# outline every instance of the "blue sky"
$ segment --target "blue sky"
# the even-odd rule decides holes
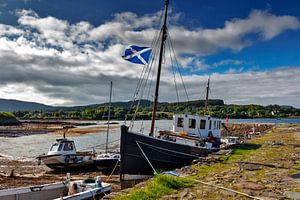
[[[109,1],[99,0],[0,0],[0,42],[0,51],[4,51],[0,57],[0,67],[4,73],[0,90],[0,98],[10,98],[40,102],[55,105],[81,105],[106,101],[106,83],[110,80],[121,80],[121,85],[116,84],[116,100],[130,100],[128,93],[137,81],[140,67],[125,62],[121,60],[115,61],[110,59],[119,55],[125,47],[131,43],[142,45],[149,45],[154,32],[158,28],[155,24],[158,20],[163,4],[163,0],[154,0],[150,2],[145,0],[113,0]],[[191,90],[190,98],[195,99],[201,98],[196,88],[204,88],[206,79],[211,76],[215,97],[224,99],[226,103],[255,104],[289,104],[299,107],[300,88],[294,85],[300,85],[299,75],[300,57],[300,1],[264,0],[256,1],[226,0],[170,0],[171,11],[169,23],[169,31],[178,50],[177,55],[183,68],[184,79]],[[91,85],[103,88],[103,92],[96,93],[96,89],[90,92]],[[161,100],[172,101],[171,94],[161,95]],[[169,91],[171,84],[163,81],[162,88]],[[166,66],[166,74],[164,78],[170,77],[170,68]],[[73,92],[75,90],[82,92],[84,97]],[[73,80],[76,75],[81,85]],[[61,76],[55,76],[55,69]],[[89,52],[85,57],[82,52]],[[233,89],[238,91],[227,92]],[[14,92],[17,87],[19,92]]]

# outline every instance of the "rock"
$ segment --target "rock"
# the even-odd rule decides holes
[[[226,190],[220,190],[219,193],[223,196],[234,196],[234,193]]]
[[[245,170],[247,170],[251,171],[258,170],[262,169],[262,166],[254,164],[239,163],[238,163],[240,171]]]
[[[296,200],[299,200],[300,198],[300,192],[298,192],[286,191],[285,193],[284,191],[284,197],[285,195],[288,199],[289,198]]]
[[[266,197],[273,198],[277,199],[278,198],[278,194],[277,194],[272,191],[264,191],[261,195]]]
[[[265,187],[256,183],[244,181],[245,182],[241,182],[237,184],[240,188],[254,190],[256,191],[265,189]]]
[[[202,195],[205,196],[209,195],[208,194],[208,192],[206,191],[202,191]]]
[[[186,187],[180,194],[180,199],[183,199],[186,195],[187,197],[187,195],[189,191]]]
[[[177,195],[173,194],[169,195],[167,195],[162,197],[161,199],[169,200],[170,199],[179,199]]]
[[[260,198],[264,200],[278,200],[278,198],[269,197],[265,196],[261,196],[258,198]]]

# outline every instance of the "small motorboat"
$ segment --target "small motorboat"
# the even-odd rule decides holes
[[[0,190],[0,199],[3,200],[29,200],[27,199],[34,200],[54,200],[52,199],[59,200],[76,200],[91,199],[97,197],[101,197],[111,192],[111,185],[102,181],[101,177],[98,176],[96,179],[91,179],[72,181],[69,175],[67,175],[67,179],[65,181],[47,184],[16,188]]]
[[[120,153],[102,153],[104,154],[99,154],[94,160],[96,167],[101,171],[111,171],[118,167],[120,163]]]
[[[227,136],[229,137],[225,137],[224,139],[221,139],[221,141],[224,145],[225,149],[227,147],[231,147],[241,143],[241,141],[239,137],[233,136]]]
[[[40,155],[36,158],[40,161],[41,161],[47,166],[52,169],[65,169],[83,167],[91,165],[94,165],[93,157],[95,157],[95,152],[93,151],[78,152],[76,149],[74,141],[64,138],[60,138],[62,139],[57,139],[55,143],[52,144],[47,154],[48,155]]]
[[[68,192],[68,196],[62,196],[58,198],[54,199],[55,200],[78,200],[91,199],[100,198],[111,192],[111,185],[108,183],[102,182],[102,178],[99,176],[95,179],[90,179],[75,181],[70,182]]]

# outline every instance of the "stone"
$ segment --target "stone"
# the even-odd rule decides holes
[[[186,190],[185,188],[180,194],[180,199],[182,199],[187,196],[188,192],[187,188]]]
[[[285,197],[290,198],[296,200],[300,200],[300,192],[298,192],[286,191],[285,193],[284,191],[284,196],[287,196]]]
[[[265,187],[256,183],[244,181],[239,183],[238,182],[237,186],[244,189],[248,189],[257,191],[259,190],[263,190]]]

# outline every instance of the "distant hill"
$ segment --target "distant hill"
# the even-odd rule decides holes
[[[104,103],[100,104],[93,104],[84,106],[80,106],[64,107],[56,107],[56,109],[61,109],[67,111],[77,110],[88,109],[94,109],[98,107],[107,107],[108,105],[108,103]],[[111,105],[113,107],[118,107],[126,109],[129,109],[133,103],[133,101],[125,101],[123,102],[112,102]],[[140,101],[140,106],[143,107],[147,107],[152,105],[152,101],[146,100],[144,100],[144,99]],[[138,101],[135,101],[134,104],[136,105]]]
[[[45,110],[49,111],[55,109],[55,107],[33,102],[28,102],[24,101],[14,100],[0,99],[0,111],[12,112],[21,111],[30,111]]]

